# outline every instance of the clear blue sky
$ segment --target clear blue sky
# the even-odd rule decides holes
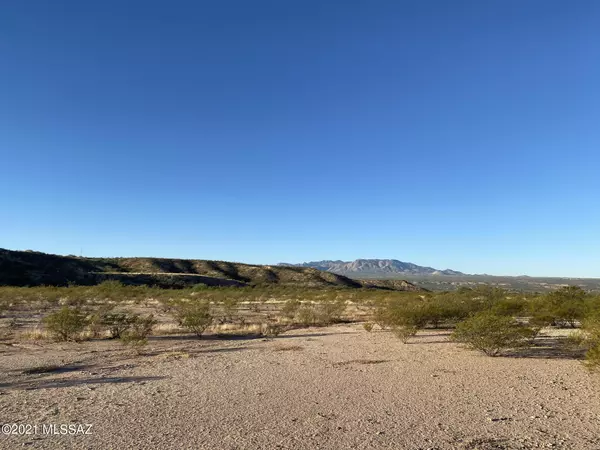
[[[0,8],[0,247],[89,256],[157,256],[230,260],[255,263],[298,262],[323,259],[389,258],[472,273],[586,276],[600,277],[600,2],[594,0],[340,1],[34,1],[8,0]]]

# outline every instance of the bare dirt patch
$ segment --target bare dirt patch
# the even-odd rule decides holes
[[[546,352],[491,358],[464,349],[447,341],[447,331],[423,331],[408,344],[403,344],[389,332],[368,333],[359,325],[342,325],[325,328],[291,330],[274,339],[191,339],[181,336],[153,337],[141,357],[112,341],[101,340],[81,343],[44,343],[37,345],[3,347],[0,371],[0,423],[39,424],[92,424],[91,435],[51,435],[1,436],[0,448],[68,449],[72,448],[201,449],[518,449],[548,448],[587,450],[600,448],[600,380],[584,371],[578,360]]]

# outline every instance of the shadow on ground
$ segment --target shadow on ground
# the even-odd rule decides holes
[[[55,388],[61,388],[85,385],[102,384],[114,384],[143,382],[160,380],[166,378],[162,376],[149,376],[141,377],[117,377],[95,378],[67,379],[47,379],[39,380],[41,379],[10,383],[0,383],[0,389],[9,389],[32,390]]]
[[[201,338],[194,335],[171,335],[155,336],[149,337],[148,341],[159,341],[182,340],[196,341],[200,342],[207,341],[250,340],[263,339],[267,339],[264,335],[256,333],[222,333],[218,334],[201,336]],[[317,337],[330,336],[342,334],[350,334],[346,332],[341,333],[337,332],[326,333],[322,333],[289,333],[281,334],[273,339],[276,339],[312,337]]]
[[[506,357],[523,358],[558,359],[582,359],[586,353],[585,349],[576,348],[567,344],[566,338],[546,337],[538,337],[531,346],[512,350],[507,352],[502,355]]]

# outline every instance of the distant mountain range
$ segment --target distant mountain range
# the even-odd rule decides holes
[[[328,260],[308,262],[300,264],[288,264],[284,263],[280,264],[286,266],[309,267],[324,271],[350,276],[355,275],[359,276],[370,275],[390,276],[397,275],[465,275],[464,273],[449,269],[441,270],[392,259],[358,259],[354,261]]]

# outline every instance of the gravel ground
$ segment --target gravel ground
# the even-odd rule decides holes
[[[445,331],[423,331],[406,346],[387,331],[365,332],[360,325],[342,325],[326,328],[291,331],[273,340],[195,340],[171,336],[152,339],[144,356],[135,356],[115,342],[100,341],[75,344],[12,345],[0,347],[0,423],[38,425],[26,436],[0,435],[0,448],[87,449],[521,449],[538,448],[600,450],[600,377],[587,374],[578,361],[540,347],[536,352],[518,357],[489,358],[449,343]],[[50,364],[62,366],[61,371],[24,375],[23,370]],[[71,430],[77,434],[60,434],[60,428],[49,430],[46,424],[87,424]]]

